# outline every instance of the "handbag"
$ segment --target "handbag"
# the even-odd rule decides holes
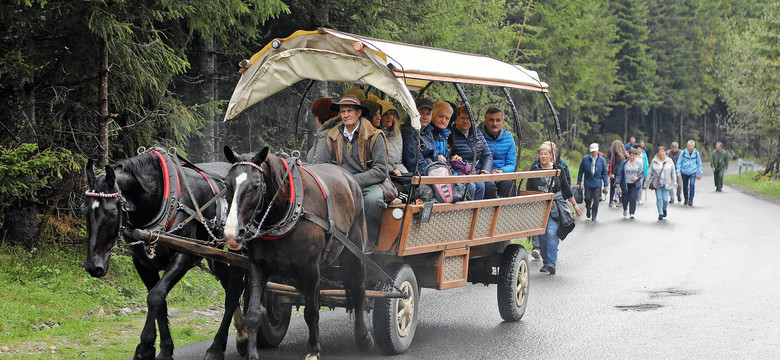
[[[575,199],[575,202],[579,203],[583,203],[584,201],[583,189],[580,186],[579,188],[575,185],[573,186],[572,187],[572,193]]]
[[[391,180],[389,176],[384,179],[383,183],[382,181],[379,185],[383,192],[384,200],[386,203],[390,203],[397,198],[399,194],[398,190]]]
[[[564,240],[575,227],[575,221],[574,214],[566,199],[564,199],[561,192],[556,192],[553,199],[557,214],[558,219],[557,220],[559,226],[556,234],[559,239]],[[554,221],[555,217],[553,217]]]

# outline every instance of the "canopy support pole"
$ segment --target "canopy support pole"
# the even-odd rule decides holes
[[[555,123],[555,128],[558,141],[563,139],[561,133],[560,123],[556,112],[547,94],[547,93],[542,92],[543,96],[547,103],[553,115]]]
[[[517,136],[517,141],[516,146],[517,150],[516,155],[516,164],[520,164],[521,152],[521,140],[523,139],[519,120],[519,116],[514,102],[510,95],[509,91],[504,87],[502,87],[503,92],[509,104],[512,111],[513,117],[513,122],[514,126]]]
[[[293,149],[297,149],[298,128],[300,116],[300,112],[303,104],[306,98],[308,93],[313,85],[317,80],[310,80],[301,96],[296,114],[295,126],[293,144]]]
[[[428,84],[427,84],[419,91],[416,99],[418,100],[422,98],[425,91],[434,83],[433,81],[429,81]]]
[[[472,150],[473,150],[472,167],[472,171],[476,170],[477,153],[479,138],[477,131],[479,131],[476,127],[475,118],[471,107],[466,96],[459,83],[453,83],[466,108],[468,114],[470,118],[472,128],[474,132],[474,144]]]

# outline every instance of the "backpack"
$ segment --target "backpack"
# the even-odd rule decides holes
[[[465,186],[458,186],[461,184],[430,184],[430,186],[433,190],[434,197],[438,203],[450,203],[462,200],[465,190]],[[425,171],[426,175],[435,176],[452,176],[453,172],[451,168],[444,162],[436,161],[426,166]]]

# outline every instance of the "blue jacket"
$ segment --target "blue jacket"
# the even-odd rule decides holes
[[[493,158],[490,149],[486,146],[486,142],[480,131],[475,132],[473,127],[469,129],[467,137],[453,124],[451,129],[452,133],[449,140],[450,146],[450,152],[449,157],[456,155],[460,156],[466,162],[472,163],[473,158],[474,134],[477,133],[478,139],[476,146],[478,152],[477,157],[477,164],[471,168],[476,172],[485,171],[490,172],[493,168]]]
[[[436,127],[431,124],[428,125],[431,127],[431,132],[437,154],[449,159],[449,154],[451,150],[449,147],[449,143],[448,141],[451,135],[451,131],[448,127],[443,130]]]
[[[438,161],[438,154],[435,147],[432,131],[432,126],[430,124],[420,130],[420,154],[418,170],[420,175],[426,175],[425,170],[426,166],[433,162]],[[402,163],[411,173],[414,168],[417,143],[415,134],[416,130],[410,126],[401,128],[403,141]]]
[[[695,148],[689,153],[687,149],[683,149],[679,156],[677,161],[676,170],[678,174],[691,175],[702,175],[702,162],[701,157],[699,153]]]
[[[577,184],[582,184],[583,176],[584,175],[585,182],[583,186],[592,188],[605,187],[609,187],[608,173],[605,159],[601,156],[599,154],[595,160],[595,172],[591,172],[593,160],[589,153],[588,155],[584,156],[580,164],[578,174]]]
[[[493,157],[493,163],[492,168],[505,172],[515,172],[517,166],[516,151],[514,139],[510,133],[504,129],[501,129],[497,137],[495,139],[485,131],[484,123],[480,127],[480,129]]]

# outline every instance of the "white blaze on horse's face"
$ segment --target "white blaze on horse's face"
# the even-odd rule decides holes
[[[225,236],[229,243],[231,242],[235,243],[236,238],[238,231],[238,214],[240,209],[239,204],[239,198],[241,197],[234,194],[232,201],[229,208],[229,212],[224,231]],[[240,189],[243,183],[247,181],[248,173],[240,173],[236,178],[235,190]]]
[[[100,205],[98,201],[97,200],[93,200],[92,203],[91,207],[93,210],[98,208]]]

